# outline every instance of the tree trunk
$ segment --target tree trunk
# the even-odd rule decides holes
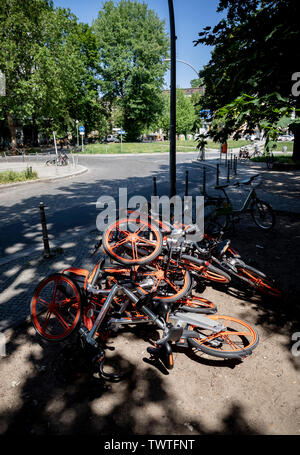
[[[11,147],[13,151],[17,148],[16,130],[14,120],[11,114],[8,111],[7,116],[8,125],[11,137]]]
[[[39,143],[38,142],[38,127],[36,123],[36,119],[34,115],[32,117],[32,144],[34,147],[38,147]]]
[[[293,153],[292,157],[294,161],[300,161],[300,124],[295,124],[293,129],[294,137]]]
[[[294,140],[293,153],[292,157],[294,161],[300,161],[300,125],[298,122],[296,125],[295,123],[291,129],[294,135]],[[300,95],[299,95],[296,101],[296,110],[300,109]]]

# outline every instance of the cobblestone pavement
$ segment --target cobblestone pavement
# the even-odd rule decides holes
[[[45,260],[40,253],[30,256],[26,256],[7,263],[0,267],[1,272],[0,285],[0,330],[2,331],[11,326],[23,322],[26,318],[30,316],[30,302],[35,288],[41,280],[51,273],[60,272],[64,269],[71,266],[85,268],[90,270],[97,260],[96,257],[91,258],[89,253],[95,244],[98,232],[95,229],[84,237],[76,238],[72,240],[66,239],[66,241],[61,243],[60,247],[53,250],[54,257]]]

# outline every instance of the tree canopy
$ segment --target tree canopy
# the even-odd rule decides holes
[[[101,93],[110,110],[114,110],[114,105],[118,105],[123,115],[122,126],[126,131],[128,140],[136,139],[145,127],[149,126],[162,111],[161,92],[163,85],[166,66],[164,62],[168,55],[169,41],[165,29],[165,25],[152,10],[148,9],[146,4],[135,1],[121,0],[116,6],[112,0],[104,3],[93,26],[98,41],[99,51],[99,81]]]
[[[101,108],[98,102],[97,83],[96,79],[98,56],[98,50],[96,40],[88,25],[78,23],[76,18],[69,10],[58,8],[54,9],[51,1],[43,0],[29,0],[22,2],[15,0],[3,0],[0,5],[0,69],[6,76],[6,96],[0,98],[0,119],[6,119],[9,127],[12,139],[12,146],[16,147],[16,137],[15,124],[16,120],[21,121],[23,125],[30,124],[35,131],[51,131],[57,129],[65,132],[74,125],[74,119],[84,120],[86,125],[94,126],[103,116]]]
[[[295,133],[294,157],[300,156],[299,120],[300,97],[295,97],[292,92],[292,75],[297,71],[300,45],[300,30],[298,20],[300,16],[300,2],[296,0],[220,0],[218,11],[227,11],[227,17],[219,22],[214,28],[205,26],[194,45],[201,43],[214,47],[210,61],[200,73],[206,88],[203,107],[213,113],[211,135],[216,140],[224,140],[234,132],[237,136],[243,131],[252,132],[257,124],[264,129],[268,139],[274,139],[283,127],[288,127]],[[296,115],[292,115],[295,110]]]
[[[195,129],[194,127],[197,125],[197,120],[196,109],[192,97],[186,97],[183,90],[177,89],[176,92],[176,133],[186,135]],[[155,125],[164,130],[168,135],[170,127],[170,95],[164,92],[162,96],[163,100],[163,110],[161,115]],[[199,100],[198,95],[195,99],[198,101]]]

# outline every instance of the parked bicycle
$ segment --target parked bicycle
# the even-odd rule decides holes
[[[247,160],[258,156],[262,156],[263,154],[263,153],[258,145],[255,145],[252,153],[250,153],[250,150],[248,146],[243,146],[240,148],[239,155],[239,159],[242,160]]]
[[[239,220],[240,216],[250,211],[254,223],[261,229],[265,231],[269,231],[274,227],[276,220],[275,214],[270,204],[260,199],[256,193],[255,188],[261,184],[261,177],[259,173],[247,179],[235,182],[232,186],[239,187],[250,187],[247,195],[240,208],[236,209],[233,208],[232,203],[226,192],[226,188],[228,188],[229,184],[215,186],[215,189],[222,191],[225,196],[215,198],[207,196],[206,201],[206,208],[210,208],[211,212],[206,215],[206,232],[214,235],[226,230],[230,223],[233,223]]]
[[[64,153],[59,153],[57,157],[56,155],[55,158],[47,160],[45,164],[47,166],[57,165],[58,166],[65,166],[69,165],[69,160],[68,156]]]

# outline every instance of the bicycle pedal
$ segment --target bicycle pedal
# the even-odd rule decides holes
[[[176,344],[176,346],[181,347],[188,347],[188,344],[187,339],[183,338],[182,338],[174,344]]]
[[[158,357],[159,355],[159,348],[149,347],[148,346],[147,351],[152,357]]]

